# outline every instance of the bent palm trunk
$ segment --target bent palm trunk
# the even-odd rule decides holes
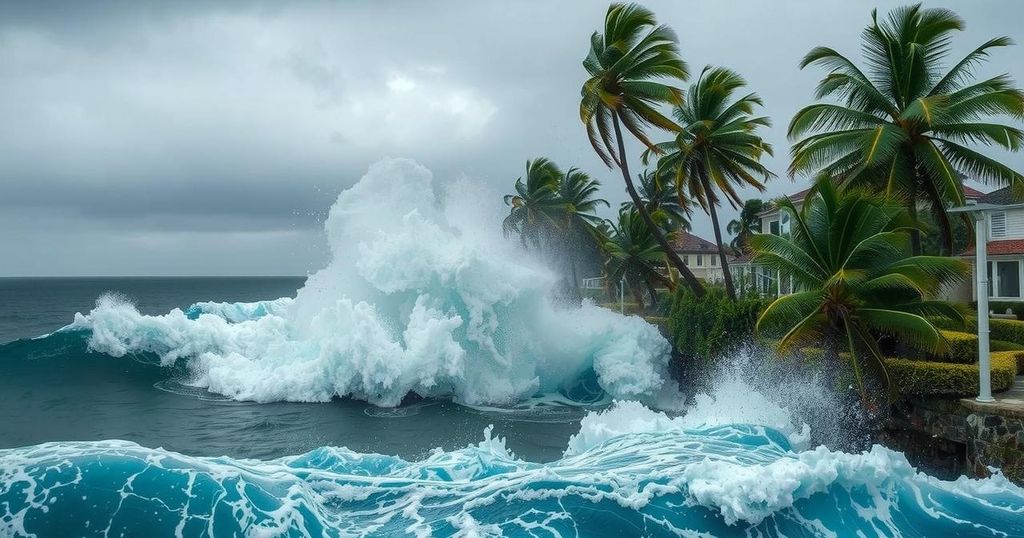
[[[714,200],[708,204],[713,225],[718,252],[725,285],[728,297],[732,300],[736,300],[736,294],[722,241],[718,218]],[[709,186],[705,181],[705,192],[711,192]]]
[[[645,205],[639,196],[633,184],[628,168],[622,134],[617,113],[612,114],[614,131],[616,136],[619,153],[619,167],[626,185],[627,191],[635,206],[653,236],[663,250],[672,267],[677,270],[689,286],[696,297],[704,297],[705,291],[700,282],[685,265],[651,217]]]

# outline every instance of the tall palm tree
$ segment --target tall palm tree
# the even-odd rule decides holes
[[[849,353],[858,387],[865,402],[869,401],[865,387],[865,371],[873,372],[877,378],[888,381],[877,338],[881,334],[891,335],[920,349],[939,350],[946,344],[927,316],[961,317],[951,304],[932,299],[941,288],[964,278],[969,269],[964,261],[947,257],[909,255],[909,219],[899,202],[857,189],[841,191],[826,177],[817,182],[800,211],[786,198],[778,202],[781,209],[789,214],[792,223],[789,237],[760,233],[751,238],[756,262],[792,277],[797,291],[780,297],[764,309],[757,323],[758,332],[777,332],[782,335],[778,345],[784,351],[798,344],[823,341],[832,351],[829,357],[836,358],[841,348]]]
[[[731,220],[727,225],[727,232],[734,236],[730,244],[733,250],[744,254],[749,252],[749,239],[753,234],[761,232],[761,225],[760,214],[764,209],[764,201],[760,199],[746,199],[737,219]]]
[[[1024,176],[999,161],[970,148],[979,144],[1017,151],[1024,145],[1023,131],[990,119],[1003,114],[1019,119],[1024,115],[1024,94],[1006,74],[977,82],[973,70],[996,48],[1013,44],[1008,37],[991,38],[945,71],[944,61],[949,55],[953,32],[964,29],[964,21],[947,9],[922,9],[920,4],[893,10],[881,23],[872,10],[872,23],[862,33],[862,48],[866,71],[832,48],[816,47],[802,59],[801,68],[815,64],[829,70],[817,87],[816,99],[833,99],[805,107],[795,115],[788,129],[792,140],[804,137],[793,145],[790,174],[805,173],[825,175],[843,183],[868,184],[903,198],[910,213],[916,218],[918,202],[928,206],[938,222],[944,253],[951,252],[952,236],[947,207],[965,204],[960,172],[985,182],[1014,185],[1019,194],[1024,192]],[[920,233],[912,232],[913,253],[921,253]]]
[[[689,218],[690,209],[686,200],[681,200],[671,185],[671,178],[659,178],[651,170],[646,170],[637,176],[638,181],[637,190],[642,203],[658,226],[667,233],[681,230],[686,231],[692,230]],[[634,207],[634,203],[630,200],[622,203],[623,206]]]
[[[651,126],[678,132],[679,127],[655,108],[659,105],[681,103],[682,91],[658,80],[666,78],[684,80],[688,77],[686,63],[680,58],[674,32],[666,26],[657,25],[653,12],[637,4],[611,4],[606,14],[603,33],[592,33],[589,53],[582,63],[589,75],[581,90],[580,116],[593,149],[609,167],[617,166],[620,170],[631,200],[674,269],[678,271],[697,296],[703,296],[704,288],[681,260],[644,206],[633,184],[627,162],[622,131],[623,126],[647,148],[655,148],[645,132]]]
[[[596,215],[597,209],[602,205],[609,208],[609,203],[605,200],[597,197],[600,187],[600,182],[591,178],[585,173],[572,167],[560,179],[557,193],[560,204],[558,211],[559,230],[569,263],[573,294],[578,295],[579,286],[577,270],[577,261],[586,250],[586,246],[595,243],[595,229],[603,220]]]
[[[626,281],[640,309],[644,309],[643,288],[647,288],[653,305],[657,304],[657,296],[652,282],[658,282],[671,287],[671,282],[659,272],[664,254],[649,227],[636,208],[624,207],[620,209],[617,224],[610,224],[605,233],[603,248],[607,256],[605,274],[609,282]]]
[[[717,212],[717,208],[723,197],[735,209],[743,202],[735,188],[752,186],[760,191],[765,189],[764,183],[775,175],[759,162],[763,155],[772,155],[772,147],[757,134],[758,127],[770,126],[769,118],[753,116],[755,106],[764,106],[761,100],[754,92],[732,101],[733,92],[745,86],[744,79],[730,69],[707,67],[703,69],[699,78],[685,93],[685,103],[674,108],[674,116],[682,127],[673,141],[657,145],[664,155],[658,162],[658,169],[675,173],[675,185],[680,198],[686,198],[698,204],[711,217],[728,297],[735,299],[736,295],[729,268]],[[654,151],[648,150],[644,157],[646,161]]]
[[[522,176],[515,181],[515,193],[504,197],[505,203],[510,206],[510,213],[503,221],[503,229],[507,235],[518,234],[524,247],[533,247],[540,250],[542,238],[550,234],[557,226],[562,203],[558,191],[561,172],[555,164],[548,159],[542,157],[527,162],[525,181]]]

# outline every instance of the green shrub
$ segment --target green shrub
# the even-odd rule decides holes
[[[989,322],[990,330],[990,340],[999,341],[1021,345],[1024,345],[1024,321],[990,318]],[[967,317],[963,325],[947,319],[930,317],[929,321],[936,327],[940,329],[973,333],[977,333],[977,317]]]
[[[710,288],[703,298],[697,299],[689,289],[680,287],[675,296],[669,313],[668,328],[673,343],[678,353],[685,358],[705,358],[719,356],[750,340],[758,317],[766,302],[759,298],[741,298],[734,301],[730,300],[722,289]]]
[[[990,339],[997,340],[1020,344],[1024,344],[1024,322],[1015,320],[999,319],[990,319]]]
[[[938,329],[945,330],[967,332],[974,331],[970,327],[970,323],[966,323],[944,317],[930,317],[927,318],[930,323]]]
[[[941,353],[930,354],[930,358],[938,362],[971,364],[977,360],[978,352],[978,338],[976,334],[947,330],[940,330],[939,332],[946,341],[948,345],[947,349]]]
[[[990,351],[994,352],[1003,351],[1020,351],[1024,350],[1024,345],[1000,340],[990,340]]]
[[[978,364],[957,364],[894,358],[885,360],[887,370],[894,385],[901,394],[909,396],[941,395],[946,396],[968,396],[978,393]],[[1024,358],[1024,352],[992,352],[992,368],[991,379],[993,391],[1002,391],[1012,387],[1017,372],[1017,361]]]

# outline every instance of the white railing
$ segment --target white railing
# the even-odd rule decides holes
[[[583,289],[593,289],[598,290],[605,289],[605,277],[590,277],[582,279],[582,285]]]

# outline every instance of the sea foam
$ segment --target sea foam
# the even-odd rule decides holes
[[[827,450],[794,451],[781,431],[743,423],[692,428],[631,401],[589,416],[562,459],[544,464],[520,461],[488,427],[483,442],[455,451],[438,450],[417,461],[326,446],[301,455],[265,461],[194,457],[123,441],[53,443],[0,451],[0,535],[420,536],[862,536],[1024,536],[1024,491],[1000,476],[977,480],[940,481],[915,471],[902,454],[877,446],[857,455]]]
[[[324,223],[332,258],[325,268],[310,276],[295,298],[255,303],[201,303],[160,316],[141,315],[130,303],[111,297],[102,298],[88,315],[79,314],[66,330],[90,330],[89,348],[115,356],[141,352],[155,354],[165,366],[187,360],[197,385],[232,398],[259,401],[325,401],[337,396],[357,398],[382,406],[396,406],[409,394],[473,404],[512,404],[542,393],[570,392],[584,380],[595,377],[600,389],[612,398],[657,401],[676,393],[667,373],[669,345],[656,328],[637,317],[627,317],[589,303],[570,308],[554,305],[549,298],[557,277],[500,235],[500,224],[476,218],[474,211],[450,211],[450,204],[436,196],[431,173],[410,159],[385,159],[371,166],[365,177],[340,194]],[[464,202],[468,186],[462,182],[452,195]]]

